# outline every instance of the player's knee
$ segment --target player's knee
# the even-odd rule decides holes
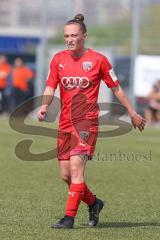
[[[61,175],[62,180],[68,184],[70,184],[71,180],[71,177],[68,175],[63,175],[65,174]]]

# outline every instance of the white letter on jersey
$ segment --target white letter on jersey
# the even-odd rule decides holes
[[[112,68],[109,72],[110,77],[111,77],[114,82],[117,81],[117,78],[115,74],[113,69]]]

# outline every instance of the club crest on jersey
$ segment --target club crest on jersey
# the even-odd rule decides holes
[[[91,71],[90,70],[92,67],[92,62],[87,61],[82,63],[83,69],[85,72]]]
[[[89,136],[89,132],[87,131],[80,131],[79,134],[80,132],[80,136],[83,141],[87,142]]]

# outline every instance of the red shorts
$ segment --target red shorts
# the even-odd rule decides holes
[[[69,132],[63,130],[59,130],[58,132],[57,145],[57,156],[58,160],[70,160],[70,156],[79,155],[86,155],[88,156],[88,160],[91,160],[93,156],[97,139],[98,131],[79,131],[79,134],[77,131],[73,131]]]

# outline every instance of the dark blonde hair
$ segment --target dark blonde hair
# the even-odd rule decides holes
[[[83,33],[86,33],[87,31],[86,27],[84,23],[84,18],[83,14],[78,14],[76,15],[75,15],[74,19],[68,21],[65,25],[75,24],[79,24],[81,28]]]

